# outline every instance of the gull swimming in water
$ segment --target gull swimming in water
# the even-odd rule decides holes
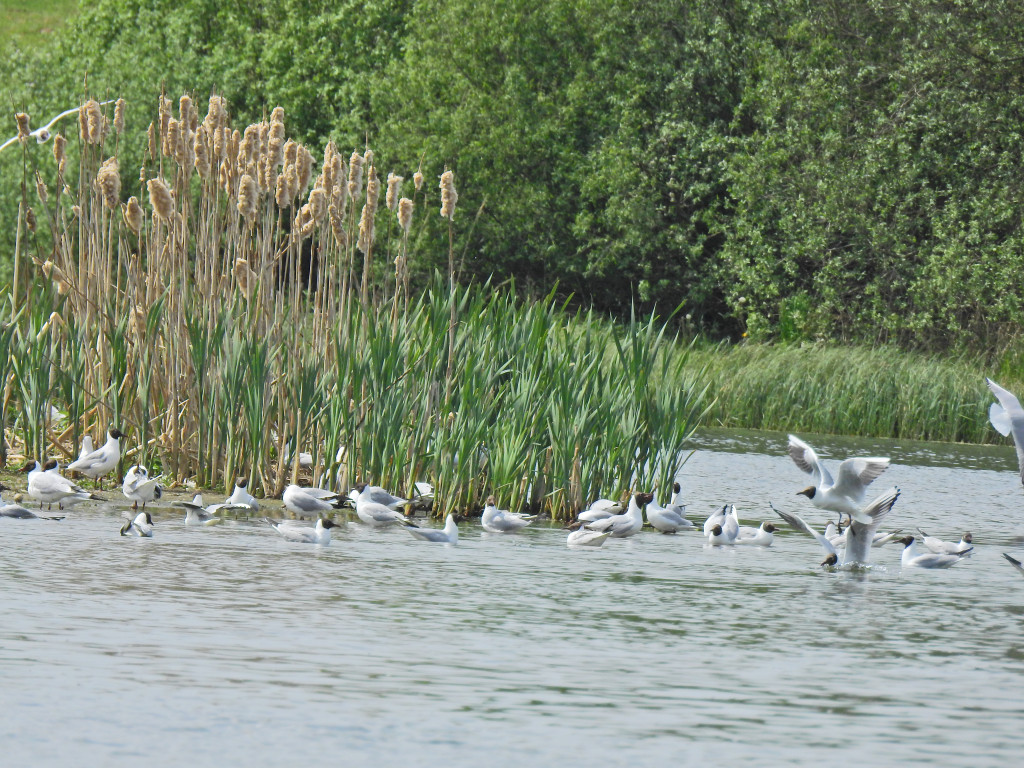
[[[379,501],[374,500],[374,498],[383,498],[378,494],[374,494],[369,490],[371,486],[360,484],[350,492],[349,497],[353,500],[357,517],[363,522],[374,527],[382,527],[397,524],[415,527],[413,523],[406,518],[404,514]]]
[[[145,466],[133,465],[127,472],[123,482],[122,489],[123,495],[133,502],[133,510],[137,510],[140,502],[144,510],[147,503],[160,499],[162,495],[162,488],[159,484],[159,477],[151,479]]]
[[[773,541],[773,535],[776,528],[772,523],[767,522],[763,522],[759,528],[744,526],[739,526],[739,533],[734,543],[738,545],[749,545],[767,547],[772,545]]]
[[[495,498],[492,494],[487,499],[481,518],[481,525],[487,531],[495,533],[505,533],[518,531],[532,523],[535,518],[534,516],[525,516],[497,508]]]
[[[339,525],[328,519],[319,518],[315,527],[296,525],[286,521],[276,521],[268,518],[267,522],[286,540],[299,543],[310,543],[325,546],[329,545],[331,540],[331,529]]]
[[[449,512],[446,516],[444,529],[439,529],[411,527],[406,528],[412,536],[420,540],[441,543],[457,544],[458,540],[458,529],[453,515]]]
[[[894,505],[900,494],[899,489],[894,487],[882,493],[863,508],[861,516],[865,516],[872,521],[866,524],[855,517],[847,533],[846,545],[842,549],[843,554],[841,560],[837,549],[827,537],[815,530],[796,514],[784,512],[771,507],[775,512],[793,528],[804,532],[816,539],[828,555],[822,565],[864,566],[869,563],[873,539],[878,526]]]
[[[97,481],[98,487],[102,490],[102,478],[116,467],[121,456],[119,439],[126,436],[115,428],[108,431],[108,438],[105,444],[99,448],[81,457],[66,467],[70,471],[77,471]]]
[[[604,498],[599,498],[592,503],[588,508],[577,515],[577,521],[588,522],[593,522],[607,518],[621,513],[623,509],[622,503]]]
[[[233,508],[245,507],[253,511],[258,511],[259,506],[258,499],[248,492],[247,488],[248,478],[244,477],[237,477],[232,494],[227,498],[224,504],[229,505]]]
[[[610,531],[599,532],[583,527],[570,531],[567,537],[567,546],[572,547],[601,547],[611,535]]]
[[[290,511],[299,515],[317,515],[321,513],[334,511],[342,506],[343,500],[340,495],[324,489],[290,485],[285,488],[282,498],[285,507]]]
[[[944,541],[937,537],[930,536],[919,528],[917,530],[921,533],[924,538],[917,540],[927,549],[933,553],[938,554],[958,554],[973,547],[973,537],[971,532],[965,532],[960,541],[956,543]]]
[[[876,457],[847,459],[840,463],[835,481],[811,446],[793,435],[789,435],[788,452],[795,464],[804,472],[810,475],[813,484],[797,494],[807,496],[817,508],[848,515],[864,524],[870,524],[869,517],[861,512],[867,486],[887,469],[890,463],[890,458]]]
[[[362,499],[366,502],[370,502],[384,506],[394,510],[399,510],[407,506],[410,502],[409,500],[392,494],[381,487],[369,485],[365,483],[357,483],[349,495],[354,504],[357,499]]]
[[[635,535],[643,527],[643,514],[642,507],[653,500],[653,494],[642,492],[632,494],[626,513],[615,515],[592,522],[587,523],[586,527],[592,530],[601,532],[609,531],[613,538],[623,538]]]
[[[252,507],[244,503],[233,503],[225,502],[214,504],[208,507],[204,506],[202,494],[196,494],[191,502],[182,501],[174,502],[173,506],[180,507],[186,509],[185,525],[211,525],[219,523],[223,519],[216,514],[221,511],[242,510],[249,512],[253,511]]]
[[[120,536],[125,536],[152,537],[154,524],[149,511],[142,511],[137,514],[134,519],[124,524],[120,531]]]
[[[986,383],[998,402],[990,405],[989,416],[992,426],[1004,436],[1012,436],[1016,451],[1021,480],[1024,485],[1024,411],[1017,397],[986,377]]]
[[[909,535],[899,540],[905,547],[901,557],[901,567],[940,568],[948,568],[963,559],[973,548],[965,550],[952,554],[921,553],[916,549],[915,537]]]
[[[676,504],[680,493],[680,484],[676,481],[674,488],[673,501],[666,507],[661,507],[654,499],[645,507],[648,521],[652,527],[664,534],[673,534],[680,530],[691,530],[695,528],[694,524],[685,518],[685,505]]]

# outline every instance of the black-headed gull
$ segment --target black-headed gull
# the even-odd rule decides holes
[[[495,498],[492,494],[487,499],[481,518],[481,525],[487,531],[495,533],[506,533],[518,531],[531,524],[535,518],[534,516],[525,516],[505,510],[498,510]]]
[[[143,510],[147,503],[160,499],[162,495],[162,488],[159,484],[159,477],[149,478],[147,467],[140,465],[133,465],[126,474],[122,486],[123,495],[133,502],[133,510],[137,510],[141,502]]]
[[[643,527],[643,506],[653,501],[653,493],[638,492],[633,494],[629,502],[627,510],[624,514],[615,515],[595,521],[587,523],[586,527],[592,530],[601,532],[606,531],[610,532],[613,538],[623,538],[635,535]]]
[[[81,457],[66,467],[70,471],[77,471],[97,481],[98,485],[102,490],[102,478],[116,467],[121,456],[119,439],[126,436],[115,428],[108,431],[108,438],[103,446]]]
[[[1024,485],[1024,411],[1017,397],[986,377],[986,383],[998,402],[990,405],[989,416],[992,426],[1004,436],[1012,436],[1016,450],[1021,481]]]
[[[340,495],[324,489],[294,485],[290,485],[285,488],[282,498],[285,507],[294,514],[310,516],[333,511],[341,507],[343,500]]]
[[[383,498],[380,494],[373,494],[370,490],[370,486],[361,484],[350,492],[350,499],[353,501],[357,517],[363,522],[374,527],[382,527],[396,524],[414,526],[403,513],[375,499]]]
[[[331,529],[339,525],[328,519],[319,518],[315,527],[311,527],[293,524],[287,521],[278,521],[267,519],[268,523],[285,539],[292,542],[318,544],[325,546],[329,545],[331,540]]]
[[[649,524],[657,530],[665,534],[673,534],[681,530],[690,530],[695,528],[694,524],[685,517],[685,506],[677,503],[680,493],[680,483],[674,483],[673,502],[663,508],[655,499],[648,503],[645,510]]]
[[[937,537],[930,536],[919,528],[917,530],[921,533],[923,538],[916,540],[928,550],[936,554],[956,554],[971,549],[973,545],[973,537],[971,532],[965,532],[962,536],[960,541],[956,543],[945,541]]]
[[[567,546],[572,547],[599,547],[603,545],[607,539],[611,537],[611,531],[600,532],[591,530],[587,528],[581,527],[576,530],[570,531],[567,537]]]
[[[38,461],[30,460],[22,467],[21,471],[28,473],[28,495],[40,502],[40,509],[44,503],[51,505],[56,503],[60,506],[72,499],[76,501],[89,499],[102,501],[103,499],[83,489],[55,471],[44,471]]]
[[[0,483],[0,517],[12,519],[41,519],[54,521],[58,521],[64,519],[63,517],[57,517],[39,516],[24,507],[20,504],[15,502],[13,503],[6,502],[2,497],[2,492],[10,489]]]
[[[734,543],[738,545],[747,545],[767,547],[772,545],[776,527],[771,523],[767,522],[763,522],[759,528],[755,528],[747,526],[740,526],[738,535]]]
[[[917,550],[915,537],[908,536],[898,540],[905,547],[901,556],[901,567],[931,568],[948,568],[963,559],[973,548],[968,549],[954,554],[937,554],[932,552],[922,553]]]
[[[370,502],[384,506],[394,510],[400,510],[410,504],[409,500],[392,494],[381,487],[371,485],[364,483],[357,483],[349,495],[354,504],[357,499],[361,499],[365,502]]]
[[[405,528],[416,538],[425,541],[440,543],[457,544],[458,540],[458,529],[453,515],[449,512],[446,516],[444,529],[438,529],[411,527]]]
[[[253,511],[257,511],[259,506],[258,499],[251,494],[247,489],[248,478],[243,477],[238,477],[235,481],[233,492],[224,503],[232,506],[232,508],[247,507]]]
[[[143,511],[138,513],[133,520],[126,522],[120,530],[120,535],[124,536],[153,537],[154,524],[151,516],[148,511]]]
[[[789,435],[788,452],[795,464],[804,472],[810,475],[813,484],[797,494],[806,496],[817,508],[849,515],[864,524],[869,524],[868,516],[861,513],[867,486],[888,468],[891,459],[882,457],[854,458],[847,459],[840,463],[835,481],[811,446],[793,435]]]
[[[586,510],[580,512],[577,516],[577,521],[588,522],[593,522],[613,516],[622,513],[623,507],[620,502],[605,498],[599,498],[593,502]]]

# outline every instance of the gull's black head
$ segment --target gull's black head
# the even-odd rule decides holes
[[[971,532],[965,532],[963,535],[962,540],[966,543],[973,543],[973,538]]]
[[[679,493],[681,489],[680,483],[678,482],[674,482],[673,485],[673,492],[675,493]]]
[[[248,481],[246,477],[237,477],[235,481],[235,485],[240,488],[246,488]]]
[[[338,524],[329,519],[322,519],[322,524],[323,528],[328,529],[335,527],[339,527]]]
[[[720,525],[716,525],[711,529],[711,533],[716,536],[722,535],[723,531],[722,527]]]
[[[816,489],[813,485],[798,492],[797,491],[797,495],[805,495],[808,499],[813,499],[816,493]]]
[[[899,543],[902,543],[905,547],[910,546],[916,539],[912,536],[907,536],[895,540]]]
[[[112,428],[108,433],[110,437],[116,439],[120,439],[126,436],[116,428]]]
[[[834,553],[828,556],[821,564],[821,566],[834,566],[838,564],[838,556]]]
[[[643,506],[653,501],[653,494],[645,492],[637,492],[634,496],[636,502],[639,506]]]
[[[50,458],[52,459],[47,460],[43,466],[43,470],[46,471],[54,469],[58,466],[58,462],[54,459]]]
[[[765,523],[763,526],[763,530],[770,533],[774,533],[777,529],[772,523]]]
[[[148,511],[146,511],[145,513],[144,511],[146,522],[150,525],[154,525],[153,519]]]
[[[18,471],[27,473],[32,471],[36,466],[37,462],[34,460],[30,460],[25,463],[25,465]]]

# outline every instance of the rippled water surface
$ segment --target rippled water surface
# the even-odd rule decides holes
[[[492,536],[467,521],[457,548],[420,542],[400,530],[375,531],[350,522],[327,548],[289,544],[261,523],[233,522],[197,530],[185,528],[179,515],[161,509],[153,540],[119,538],[121,506],[77,510],[62,523],[0,520],[0,709],[0,741],[6,765],[226,765],[339,764],[384,766],[745,765],[1014,765],[1024,747],[1024,580],[999,553],[1024,553],[1024,498],[1011,447],[984,448],[806,437],[826,456],[889,454],[895,463],[876,483],[878,491],[896,483],[903,491],[888,524],[956,540],[965,529],[975,533],[976,554],[950,570],[901,572],[897,546],[874,551],[878,566],[866,575],[821,572],[822,551],[811,538],[785,530],[771,549],[708,549],[699,534],[664,536],[648,531],[593,551],[569,551],[560,529],[538,528],[513,537]],[[785,434],[706,432],[681,474],[694,520],[731,501],[751,523],[771,516],[766,502],[824,521],[797,491],[805,479],[785,454]]]

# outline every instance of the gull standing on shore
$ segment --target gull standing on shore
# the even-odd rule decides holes
[[[98,482],[98,487],[102,490],[102,478],[116,467],[121,457],[121,453],[119,440],[126,436],[115,428],[108,431],[108,438],[105,444],[99,448],[81,457],[67,467],[68,471],[77,471]]]

